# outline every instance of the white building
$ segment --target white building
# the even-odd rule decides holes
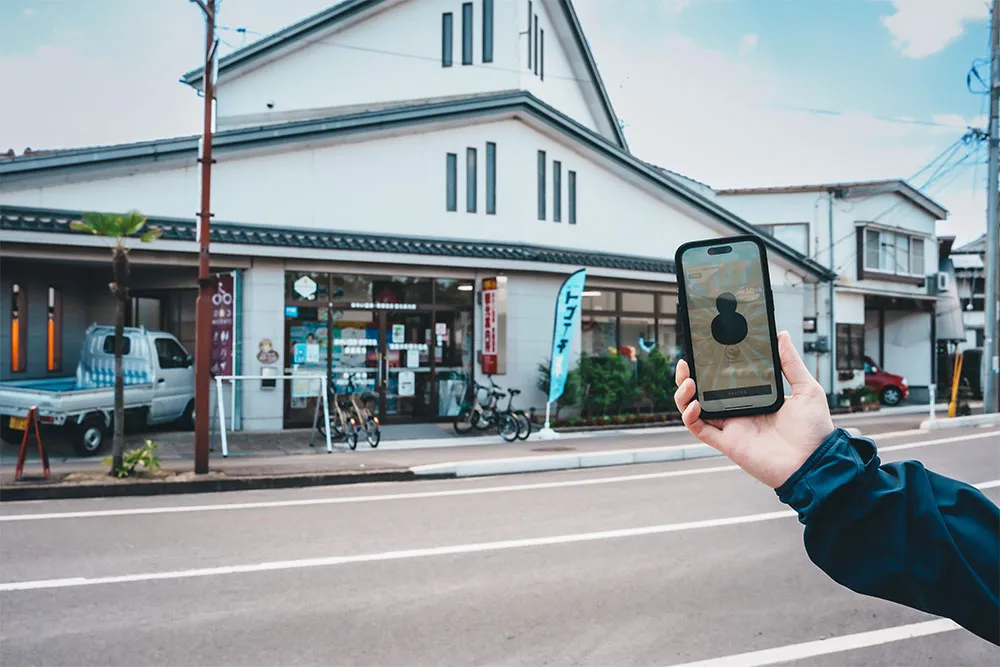
[[[983,348],[985,338],[985,296],[986,282],[985,265],[986,235],[984,234],[978,238],[957,248],[951,249],[949,256],[952,261],[957,281],[957,289],[963,312],[963,322],[966,335],[965,348]]]
[[[877,366],[908,379],[911,400],[927,402],[936,362],[935,307],[940,298],[937,279],[938,245],[935,234],[936,221],[947,219],[948,211],[903,180],[727,190],[717,191],[717,200],[764,232],[837,273],[832,328],[827,287],[809,293],[803,310],[808,319],[805,336],[808,365],[830,392],[831,380],[837,392],[864,384],[865,356],[870,357]],[[823,338],[834,343],[832,354],[824,352]],[[835,373],[831,374],[830,357],[835,359]]]
[[[379,410],[386,421],[432,421],[454,415],[453,397],[471,372],[482,377],[482,282],[500,276],[498,384],[525,389],[521,407],[542,406],[535,369],[550,353],[554,297],[563,278],[581,266],[589,270],[584,325],[574,349],[588,353],[655,339],[668,354],[676,350],[676,282],[672,257],[677,246],[686,240],[751,232],[753,227],[694,186],[631,155],[570,1],[458,2],[451,0],[347,0],[220,60],[212,195],[212,271],[237,271],[238,370],[256,376],[267,366],[291,373],[327,371],[338,379],[347,371],[379,392]],[[108,252],[101,240],[69,232],[68,222],[88,210],[139,210],[166,233],[161,241],[133,249],[134,282],[130,323],[171,330],[194,349],[195,215],[199,200],[198,136],[80,149],[0,160],[0,312],[23,309],[21,362],[13,364],[9,344],[3,347],[0,379],[72,374],[82,332],[89,321],[110,322]],[[833,276],[823,265],[768,237],[777,321],[802,347],[804,309],[818,282]],[[309,383],[279,383],[273,390],[254,380],[243,387],[236,403],[245,429],[274,430],[312,419]],[[46,304],[50,292],[58,296],[56,342],[48,342]],[[183,76],[191,86],[201,85],[200,70]]]

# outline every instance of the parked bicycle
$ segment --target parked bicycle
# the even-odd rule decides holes
[[[531,429],[530,420],[522,413],[515,412],[511,406],[514,396],[519,394],[521,390],[511,390],[507,408],[499,409],[499,401],[508,396],[490,377],[491,387],[483,386],[470,379],[466,400],[462,404],[453,424],[455,431],[461,434],[467,433],[473,428],[483,431],[496,427],[501,437],[508,442],[513,442],[519,438],[527,439]],[[478,396],[483,393],[487,395],[484,403]]]
[[[350,398],[352,414],[359,426],[365,433],[365,438],[371,448],[377,448],[380,442],[381,436],[379,419],[374,414],[374,395],[369,392],[359,393],[352,377],[348,377],[347,391]]]
[[[330,396],[329,407],[330,411],[329,424],[332,438],[343,438],[352,450],[356,449],[358,441],[358,424],[353,414],[353,402],[349,399],[340,399],[332,383],[330,383]],[[321,421],[317,428],[325,438],[325,426]]]
[[[511,414],[518,421],[518,431],[517,438],[526,441],[529,437],[532,431],[532,423],[528,415],[522,410],[516,410],[513,406],[513,399],[523,391],[511,388],[506,391],[509,395],[507,406],[503,412]],[[492,376],[487,376],[491,384],[493,391],[497,391],[502,390],[494,381]],[[502,392],[498,398],[503,398]]]

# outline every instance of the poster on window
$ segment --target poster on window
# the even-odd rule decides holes
[[[398,397],[413,397],[415,394],[415,373],[411,371],[400,371],[398,374]]]
[[[215,275],[215,286],[212,296],[212,310],[211,329],[212,341],[211,364],[211,373],[213,377],[233,375],[234,366],[235,308],[234,298],[235,284],[235,277],[232,273]]]

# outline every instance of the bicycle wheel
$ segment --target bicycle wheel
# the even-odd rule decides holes
[[[473,421],[472,423],[475,428],[480,431],[484,431],[488,430],[493,426],[495,413],[488,415],[483,409],[474,413],[472,417]]]
[[[521,411],[516,411],[513,413],[519,424],[518,439],[527,441],[532,431],[533,426],[531,420],[525,412]]]
[[[473,427],[473,420],[476,419],[473,409],[468,404],[462,404],[459,414],[455,418],[453,425],[455,432],[459,434],[464,434],[469,432]]]
[[[518,439],[519,432],[521,429],[517,419],[510,413],[500,413],[497,418],[497,425],[500,436],[507,442],[512,442]]]
[[[365,425],[366,439],[371,448],[375,449],[379,445],[381,436],[379,424],[374,417],[368,416],[365,421]]]
[[[358,443],[358,428],[353,418],[347,420],[344,426],[344,436],[351,450],[355,450]]]

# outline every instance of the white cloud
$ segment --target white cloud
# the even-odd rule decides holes
[[[22,15],[25,17],[29,18],[33,16],[34,12],[34,10],[30,8],[24,8],[22,11]]]
[[[743,36],[740,40],[740,53],[744,54],[748,53],[756,48],[758,44],[758,35],[751,33]]]
[[[678,14],[685,10],[690,4],[690,0],[661,0],[661,5],[664,11],[669,14]]]
[[[951,42],[965,33],[966,23],[989,18],[989,6],[987,0],[891,0],[896,12],[891,15],[882,17],[882,21],[893,37],[893,45],[906,56],[912,58],[922,58],[943,50]]]

